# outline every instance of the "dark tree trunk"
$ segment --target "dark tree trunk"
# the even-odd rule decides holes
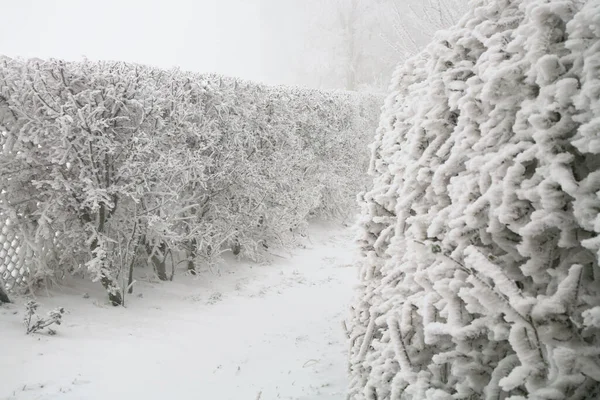
[[[135,256],[131,261],[130,266],[129,264],[128,279],[128,288],[127,292],[130,294],[134,293],[133,292],[133,272],[135,260]]]
[[[195,263],[195,259],[197,255],[197,241],[195,238],[190,241],[188,261],[187,264],[187,268],[189,272],[193,275],[196,275]]]
[[[123,303],[121,294],[117,285],[111,277],[106,272],[101,272],[101,283],[107,292],[109,300],[113,306],[119,306]],[[99,218],[98,233],[103,233],[107,216],[106,208],[105,204],[101,204],[99,214]],[[96,239],[91,242],[90,249],[93,255],[99,245]],[[83,215],[83,220],[88,223],[92,222],[92,217],[87,213]],[[110,271],[111,267],[107,265],[107,259],[102,259],[103,269]]]
[[[139,234],[137,243],[135,246],[133,251],[133,255],[129,266],[128,275],[128,288],[127,292],[130,294],[134,293],[133,292],[133,274],[135,262],[136,261],[138,252],[143,241],[145,241],[145,235],[140,235]]]
[[[4,283],[0,278],[0,303],[11,303],[11,302],[7,294]]]
[[[160,254],[156,254],[150,244],[147,241],[145,244],[148,255],[150,255],[151,261],[159,280],[163,281],[167,281],[169,280],[166,269],[166,261],[167,247],[166,243],[162,242],[159,246],[159,250]]]
[[[236,256],[240,254],[241,250],[241,246],[238,240],[235,240],[233,244],[231,250],[232,248],[232,253]]]
[[[103,274],[101,278],[101,282],[103,286],[107,291],[109,300],[113,306],[119,306],[123,304],[123,301],[121,293],[116,285],[115,285],[113,280]]]
[[[161,258],[155,255],[152,257],[152,261],[155,267],[156,272],[158,277],[161,281],[167,281],[169,280],[166,269],[166,257]],[[163,245],[160,246],[163,247]]]

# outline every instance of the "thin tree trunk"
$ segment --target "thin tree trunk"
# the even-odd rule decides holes
[[[101,272],[101,283],[108,293],[109,300],[113,306],[117,306],[122,305],[122,296],[118,286],[110,276],[103,272]],[[98,233],[103,234],[106,220],[106,206],[101,203],[99,214],[99,218]],[[94,239],[90,245],[90,249],[93,255],[99,245],[97,239]],[[90,215],[86,213],[83,217],[84,221],[88,222],[92,222],[92,219]],[[103,257],[102,262],[106,270],[110,270],[110,267],[106,265],[107,261],[105,257]]]
[[[117,289],[119,288],[113,283],[115,282],[104,274],[101,278],[101,282],[104,288],[107,290],[108,294],[109,300],[113,306],[119,306],[123,304],[121,292]]]
[[[128,277],[128,294],[132,294],[133,292],[133,272],[135,260],[135,256],[131,261],[129,266]]]
[[[11,303],[5,288],[5,285],[2,279],[0,279],[0,303]]]
[[[167,248],[166,243],[162,242],[159,247],[162,258],[153,251],[153,249],[147,241],[145,243],[147,253],[150,257],[152,263],[159,280],[163,281],[167,281],[169,280],[166,269],[166,252]]]
[[[233,244],[231,250],[232,248],[232,253],[236,256],[238,256],[240,254],[241,250],[241,246],[238,240],[236,239]]]
[[[195,263],[195,259],[197,255],[197,241],[195,238],[190,241],[190,249],[188,258],[187,267],[188,271],[193,275],[196,275]]]
[[[140,235],[139,234],[137,243],[134,248],[132,258],[129,266],[128,275],[128,293],[131,294],[133,293],[133,273],[135,262],[137,258],[138,250],[140,246],[145,239],[145,235]]]

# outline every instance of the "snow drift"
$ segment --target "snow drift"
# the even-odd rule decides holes
[[[359,242],[362,250],[361,295],[352,308],[350,372],[352,378],[349,399],[591,399],[600,396],[600,142],[600,1],[564,0],[478,1],[457,27],[439,34],[426,50],[397,69],[373,145],[370,171],[374,177],[374,189],[361,196],[362,212]]]

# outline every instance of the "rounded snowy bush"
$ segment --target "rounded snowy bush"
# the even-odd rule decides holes
[[[600,1],[556,0],[478,1],[457,27],[439,34],[425,51],[398,68],[393,79],[393,92],[387,99],[372,149],[371,169],[375,187],[362,196],[361,236],[362,266],[360,296],[354,305],[351,323],[350,399],[590,399],[600,397],[600,267]]]

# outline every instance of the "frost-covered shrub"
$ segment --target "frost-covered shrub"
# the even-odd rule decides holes
[[[350,399],[592,399],[600,396],[600,127],[600,1],[563,0],[478,1],[457,27],[440,34],[425,51],[396,70],[392,84],[393,92],[387,99],[372,149],[371,170],[375,187],[362,196],[361,236],[362,266],[360,296],[354,305],[351,322]]]
[[[26,329],[26,334],[35,333],[47,328],[50,335],[54,335],[56,332],[51,328],[49,326],[62,324],[62,317],[65,311],[62,307],[49,311],[47,317],[43,318],[38,315],[37,312],[39,305],[36,301],[32,300],[25,304],[25,308],[24,322]]]
[[[193,272],[197,261],[212,262],[228,249],[257,260],[272,243],[288,245],[313,213],[330,218],[341,210],[351,210],[354,194],[365,185],[368,156],[365,147],[378,114],[379,100],[377,96],[265,86],[230,78],[114,62],[68,62],[0,58],[0,216],[10,221],[22,243],[15,244],[28,258],[29,276],[36,282],[85,268],[94,280],[102,282],[114,304],[121,304],[120,282],[123,274],[144,261],[152,266],[161,280],[173,278],[167,267],[185,260]]]

